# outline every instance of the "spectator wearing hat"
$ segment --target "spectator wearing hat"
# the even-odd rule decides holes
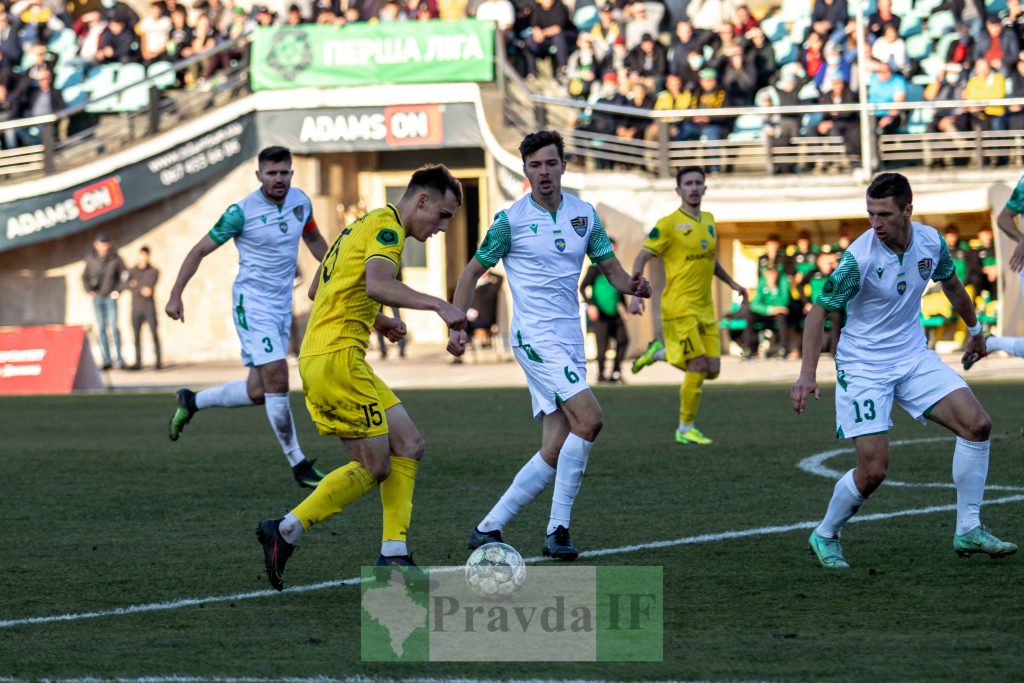
[[[667,49],[649,33],[642,36],[641,42],[628,53],[625,62],[627,70],[637,74],[644,80],[649,91],[659,91],[664,83],[665,75],[667,71]]]
[[[530,17],[530,33],[525,42],[528,77],[537,77],[537,59],[546,56],[553,50],[557,69],[556,75],[563,74],[575,37],[576,32],[568,9],[561,0],[537,0]]]
[[[1004,27],[999,17],[995,15],[989,15],[986,20],[985,31],[975,44],[974,53],[975,60],[986,59],[994,70],[1006,74],[1011,71],[1018,58],[1021,47],[1016,31],[1011,28]]]
[[[899,33],[901,22],[900,17],[892,13],[892,4],[891,0],[877,0],[876,5],[876,11],[871,14],[868,19],[868,29],[871,35],[876,38],[881,36],[886,26],[893,25]]]
[[[879,63],[871,77],[868,86],[868,102],[879,104],[902,102],[906,101],[907,83],[903,76],[894,72],[888,63]],[[895,109],[891,110],[879,109],[876,113],[876,134],[892,134],[898,132],[904,121],[906,115],[903,111]]]
[[[581,112],[576,127],[582,131],[611,136],[616,134],[616,129],[618,125],[618,118],[615,114],[588,108]],[[594,104],[620,106],[626,106],[626,98],[621,93],[619,87],[619,75],[614,71],[605,71],[602,76],[601,82],[599,86],[592,88],[590,102]],[[597,168],[602,169],[612,168],[611,162],[598,158],[595,162]]]
[[[305,23],[306,23],[302,15],[300,7],[296,4],[290,4],[285,15],[284,26],[295,27]],[[397,3],[394,11],[397,16],[398,10]],[[216,28],[216,23],[212,25]]]
[[[106,234],[100,233],[95,238],[92,249],[85,259],[85,266],[82,277],[85,291],[92,300],[104,370],[111,369],[115,357],[119,368],[125,367],[121,349],[121,338],[118,326],[117,301],[126,273],[125,265],[111,245],[110,240]],[[110,346],[111,336],[116,356],[112,356]]]
[[[109,20],[107,28],[101,36],[99,47],[96,54],[96,60],[98,64],[113,63],[126,63],[138,61],[139,57],[138,43],[135,34],[130,32],[120,18],[116,16]]]
[[[774,85],[766,88],[759,92],[757,106],[795,106],[803,103],[800,98],[801,87],[806,83],[806,77],[801,77],[797,68],[783,68],[778,76]],[[771,148],[789,146],[792,138],[798,136],[802,119],[802,114],[773,114],[766,117],[764,130]],[[776,172],[793,172],[794,166],[780,164],[775,167]]]

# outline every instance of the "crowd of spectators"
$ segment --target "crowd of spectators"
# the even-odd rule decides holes
[[[727,317],[725,324],[746,359],[767,358],[799,358],[804,318],[821,292],[828,277],[838,266],[843,253],[850,243],[850,234],[843,230],[835,243],[815,244],[807,231],[800,233],[792,245],[784,246],[777,235],[769,235],[758,258],[757,282],[750,287],[749,304],[738,306]],[[957,274],[975,303],[980,321],[989,325],[994,323],[998,285],[998,266],[996,262],[993,234],[988,226],[981,227],[973,240],[964,239],[956,226],[950,226],[943,231]],[[939,284],[934,283],[922,300],[922,321],[929,333],[931,347],[951,329],[953,341],[961,346],[966,340],[966,329],[957,317]],[[837,311],[826,314],[822,352],[835,354],[844,322],[844,312]]]
[[[1010,0],[999,14],[987,13],[984,0],[948,0],[926,12],[894,14],[891,0],[878,0],[864,23],[867,55],[858,55],[855,20],[846,0],[808,0],[805,15],[783,20],[784,6],[758,5],[759,16],[735,0],[539,0],[514,4],[508,0],[486,0],[485,6],[503,6],[504,28],[511,56],[529,82],[541,78],[558,84],[564,95],[588,102],[641,108],[648,111],[777,105],[853,103],[859,98],[858,61],[863,58],[868,76],[867,101],[880,104],[910,100],[986,100],[1024,92],[1024,16],[1020,0]],[[797,134],[841,136],[849,157],[859,156],[860,122],[856,113],[822,116],[766,116],[762,133],[773,146],[786,146]],[[1024,126],[1022,107],[986,106],[944,110],[920,128],[929,131],[1002,130]],[[625,137],[654,137],[646,118],[607,114],[588,108],[582,110],[575,126],[588,131]],[[708,113],[671,128],[673,140],[717,140],[731,134],[735,118]],[[873,123],[877,134],[907,131],[907,111],[880,109]],[[947,16],[950,30],[942,32],[939,20]],[[540,69],[541,60],[550,60],[550,69]]]

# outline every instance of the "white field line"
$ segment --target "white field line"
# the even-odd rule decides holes
[[[231,602],[275,596],[279,594],[276,590],[268,589],[235,594],[182,599],[164,602],[142,604],[105,610],[0,620],[0,629],[26,625],[76,621],[106,617],[121,616],[225,602]],[[815,528],[821,521],[816,519],[787,525],[758,527],[747,529],[682,537],[675,539],[580,552],[580,558],[596,557],[681,546],[784,533]],[[956,510],[954,504],[946,504],[891,512],[859,515],[849,522],[870,522]],[[342,579],[288,587],[284,593],[307,592],[360,583],[361,577]],[[986,501],[985,505],[994,505],[1024,502],[1024,493]],[[550,559],[542,557],[524,558],[527,563],[539,563]]]
[[[189,598],[95,611],[0,620],[0,629],[26,625],[66,622],[167,610],[224,602],[231,602],[275,596],[280,592],[270,589],[235,594]],[[814,528],[819,524],[819,519],[786,525],[758,527],[740,530],[696,535],[666,540],[580,552],[580,558],[597,557],[673,547],[785,533]],[[839,479],[843,473],[824,466],[824,461],[841,454],[852,453],[854,448],[845,447],[814,454],[800,461],[797,466],[805,472],[833,479]],[[955,504],[946,504],[891,512],[860,515],[850,519],[851,523],[869,522],[955,510]],[[288,587],[286,592],[295,593],[316,591],[348,585],[358,585],[361,581],[360,576],[346,579],[334,580]],[[952,484],[938,483],[909,483],[887,480],[886,484],[893,486],[933,488],[949,488]],[[947,441],[951,437],[933,437],[892,441],[891,446]],[[1012,495],[987,501],[985,505],[1005,504],[1024,501],[1024,495]],[[986,485],[986,490],[1024,491],[1024,487]],[[549,561],[550,558],[536,556],[523,559],[532,564]],[[444,571],[459,571],[457,566]],[[0,683],[5,683],[8,679],[0,678]]]
[[[355,676],[340,678],[326,676],[304,677],[284,677],[278,678],[215,676],[160,675],[154,676],[106,678],[92,677],[64,678],[40,678],[41,683],[550,683],[551,679],[481,679],[457,677],[446,678],[440,677],[417,677],[401,678],[362,676]],[[608,683],[602,679],[557,679],[558,683]],[[687,681],[673,680],[650,682],[654,683],[711,683],[708,681]],[[0,677],[0,683],[23,683],[23,679]],[[745,683],[758,683],[753,680]]]
[[[854,447],[841,447],[808,456],[799,462],[797,467],[808,473],[836,480],[842,477],[845,472],[833,469],[823,464],[828,460],[834,457],[845,454],[851,454],[855,452]],[[945,489],[954,489],[955,485],[951,482],[930,482],[924,483],[908,482],[886,479],[882,486],[910,488]],[[936,437],[896,440],[889,443],[893,447],[913,444],[943,442],[952,442],[955,437]],[[985,488],[989,491],[1024,492],[1024,487],[1018,486],[996,485],[988,483]],[[1003,438],[996,436],[993,440]]]

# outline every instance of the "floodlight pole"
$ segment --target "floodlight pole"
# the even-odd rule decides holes
[[[869,76],[866,61],[869,57],[868,47],[865,39],[864,0],[854,0],[856,32],[858,87],[858,97],[860,106],[861,156],[862,172],[866,181],[872,177],[874,166],[873,154],[874,146],[874,131],[872,118],[867,105]]]

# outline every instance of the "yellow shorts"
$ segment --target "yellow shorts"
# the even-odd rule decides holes
[[[720,358],[721,354],[721,345],[718,327],[715,321],[705,322],[694,316],[685,316],[663,321],[662,332],[666,349],[666,361],[677,368],[684,369],[687,361],[700,357]]]
[[[320,434],[337,436],[346,439],[365,438],[388,434],[388,427],[385,411],[401,402],[385,383],[377,377],[365,359],[363,348],[352,347],[345,349],[298,359],[307,409]]]

